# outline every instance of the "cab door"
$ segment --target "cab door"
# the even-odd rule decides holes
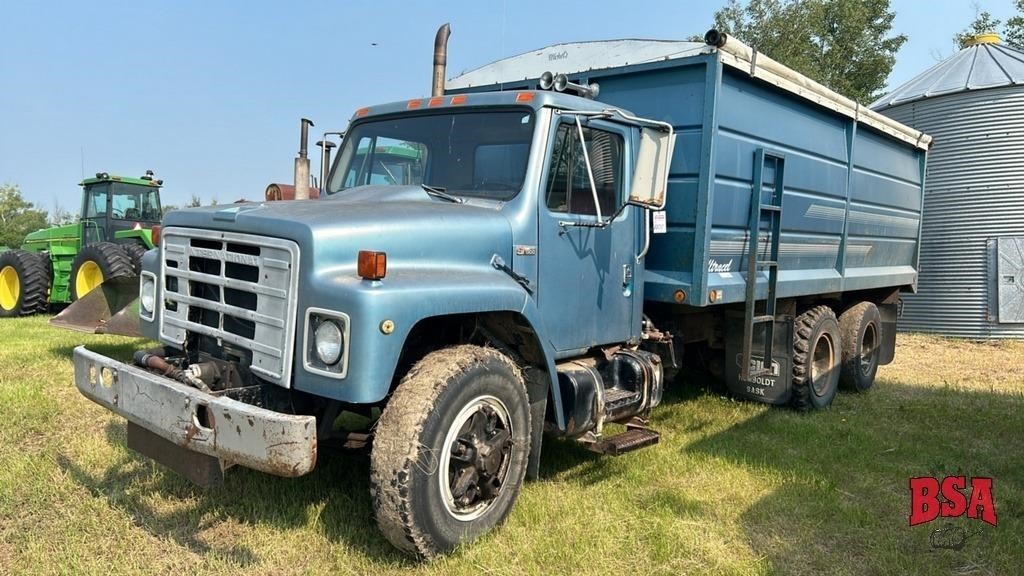
[[[538,225],[538,305],[554,349],[563,352],[576,351],[595,346],[626,341],[638,334],[639,312],[635,311],[636,283],[640,281],[635,269],[638,240],[640,209],[625,204],[630,171],[630,129],[607,121],[592,120],[577,126],[575,117],[563,113],[553,125],[548,147],[549,156],[540,187]],[[589,157],[593,180],[592,189],[586,161]],[[595,205],[594,188],[598,196]]]

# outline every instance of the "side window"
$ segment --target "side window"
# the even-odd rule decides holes
[[[597,215],[582,147],[577,128],[574,124],[563,123],[558,128],[550,160],[549,175],[546,190],[548,208],[555,212],[588,215]],[[619,135],[606,131],[584,127],[583,135],[593,174],[594,182],[602,215],[607,216],[617,209],[621,191],[623,139]]]
[[[106,206],[107,196],[105,192],[93,192],[88,195],[86,205],[86,212],[84,216],[86,218],[104,217],[106,214]]]

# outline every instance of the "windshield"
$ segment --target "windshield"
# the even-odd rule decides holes
[[[328,182],[328,194],[363,185],[428,185],[451,194],[504,200],[513,197],[522,187],[533,133],[534,117],[532,110],[520,109],[503,111],[473,111],[427,115],[419,115],[368,121],[357,124],[347,134]]]

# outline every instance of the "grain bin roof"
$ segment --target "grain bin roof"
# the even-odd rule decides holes
[[[1024,51],[1011,46],[999,43],[999,38],[992,33],[975,36],[973,43],[952,56],[930,68],[870,105],[873,110],[880,111],[887,108],[931,97],[968,91],[1024,84]]]

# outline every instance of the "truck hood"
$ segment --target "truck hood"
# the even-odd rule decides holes
[[[420,187],[362,186],[317,200],[281,201],[237,204],[185,209],[171,212],[164,219],[163,226],[208,229],[275,237],[295,241],[300,247],[302,268],[317,275],[350,269],[354,272],[359,249],[387,252],[389,273],[406,269],[475,267],[488,265],[492,256],[496,254],[507,260],[511,260],[511,227],[495,203],[477,202],[459,204],[429,196]]]

